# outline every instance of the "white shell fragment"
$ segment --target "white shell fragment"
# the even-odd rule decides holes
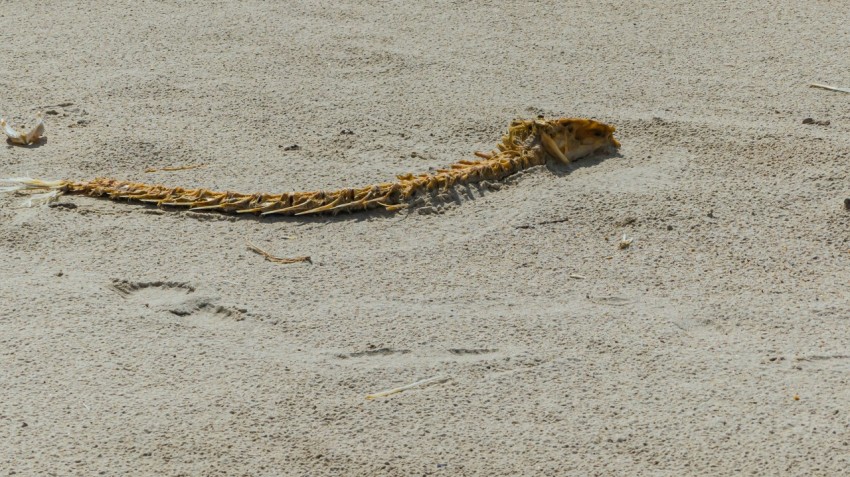
[[[5,119],[0,118],[0,126],[6,136],[9,143],[19,145],[29,145],[39,142],[41,138],[44,134],[45,128],[42,115],[37,116],[36,124],[28,133],[23,134],[10,126]]]

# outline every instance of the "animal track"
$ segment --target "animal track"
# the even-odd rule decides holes
[[[63,118],[61,121],[66,123],[67,127],[71,128],[86,127],[91,121],[82,117],[90,114],[84,109],[71,102],[65,102],[60,104],[43,106],[45,115],[57,118]]]
[[[816,361],[827,360],[840,359],[838,360],[850,359],[850,356],[841,354],[837,354],[833,355],[815,355],[800,357],[796,358],[797,361]]]
[[[793,366],[798,369],[804,369],[830,371],[834,372],[845,373],[850,369],[850,355],[840,354],[830,354],[826,355],[813,355],[796,357],[795,361],[800,364]]]
[[[205,316],[234,319],[240,321],[244,318],[239,310],[214,304],[213,299],[207,296],[195,296],[196,287],[184,282],[159,281],[151,282],[132,282],[125,280],[113,280],[111,288],[125,298],[157,311],[167,312],[180,317],[201,317]]]
[[[126,280],[118,280],[113,280],[112,288],[126,296],[130,296],[136,292],[150,288],[156,288],[170,290],[175,289],[180,290],[184,290],[186,294],[195,292],[195,288],[184,282],[166,282],[162,281],[150,282],[130,282]]]
[[[245,318],[238,311],[234,309],[213,304],[205,298],[189,299],[185,302],[169,308],[166,311],[180,317],[191,316],[204,316],[236,319],[234,320],[239,321]]]
[[[455,355],[473,355],[488,354],[498,352],[498,349],[473,349],[456,348],[452,348],[447,351]]]
[[[340,353],[333,356],[343,359],[378,356],[386,356],[400,354],[409,354],[412,350],[404,349],[394,349],[385,347],[383,348],[372,349],[348,353]],[[473,356],[497,353],[499,349],[481,348],[451,348],[446,350],[453,355],[458,356]],[[481,359],[485,359],[483,356]]]
[[[334,355],[338,358],[343,359],[363,357],[380,356],[384,356],[398,354],[406,354],[410,353],[410,350],[397,350],[389,348],[381,348],[377,349],[348,353],[342,353]]]
[[[634,303],[636,300],[619,296],[610,296],[592,297],[588,296],[589,301],[596,304],[603,305],[618,306],[622,306]]]

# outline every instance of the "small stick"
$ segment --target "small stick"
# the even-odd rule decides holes
[[[446,376],[438,376],[419,381],[399,387],[390,389],[367,395],[365,399],[371,400],[376,398],[385,397],[398,393],[400,393],[413,388],[422,387],[433,384],[443,383],[449,380],[450,378]]]
[[[263,256],[267,260],[276,263],[286,264],[290,264],[300,262],[307,262],[312,264],[311,258],[309,256],[305,256],[289,258],[282,258],[274,256],[262,249],[258,247],[250,242],[247,242],[247,245],[250,250],[258,254]]]
[[[175,171],[186,170],[204,167],[207,165],[205,164],[192,164],[194,165],[178,166],[172,166],[156,169],[158,168],[149,168],[145,169],[144,173],[150,173],[164,171]]]
[[[835,87],[827,85],[822,84],[812,83],[810,87],[823,89],[833,91],[841,92],[846,93],[850,93],[850,88],[845,88]]]
[[[571,274],[569,277],[573,279],[585,279],[588,277],[581,275],[575,274]]]

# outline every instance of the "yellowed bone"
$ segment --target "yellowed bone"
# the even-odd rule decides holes
[[[12,192],[25,190],[38,190],[51,192],[51,199],[62,193],[107,197],[114,200],[127,200],[200,210],[215,210],[227,213],[269,215],[295,215],[334,214],[344,211],[350,212],[378,208],[396,212],[416,202],[419,197],[447,191],[453,187],[486,181],[490,182],[499,181],[522,170],[544,164],[549,157],[564,163],[604,150],[618,148],[621,144],[613,137],[614,127],[594,120],[582,118],[558,118],[550,120],[537,119],[512,121],[507,133],[491,152],[475,152],[475,160],[462,160],[447,167],[429,173],[396,175],[396,181],[379,183],[357,188],[348,188],[331,191],[311,191],[276,194],[257,193],[251,194],[203,189],[188,189],[102,178],[86,181],[65,180],[48,182],[25,178],[13,178],[5,181],[15,185],[0,188],[0,192]]]
[[[570,161],[559,148],[556,142],[545,132],[541,132],[541,141],[543,146],[547,153],[558,159],[565,164],[569,164]]]

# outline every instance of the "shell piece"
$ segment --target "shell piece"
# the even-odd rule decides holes
[[[28,133],[24,134],[16,130],[4,119],[0,118],[0,126],[7,137],[7,141],[12,144],[21,145],[29,145],[38,142],[44,134],[45,128],[42,115],[38,114],[36,120],[36,124]]]

